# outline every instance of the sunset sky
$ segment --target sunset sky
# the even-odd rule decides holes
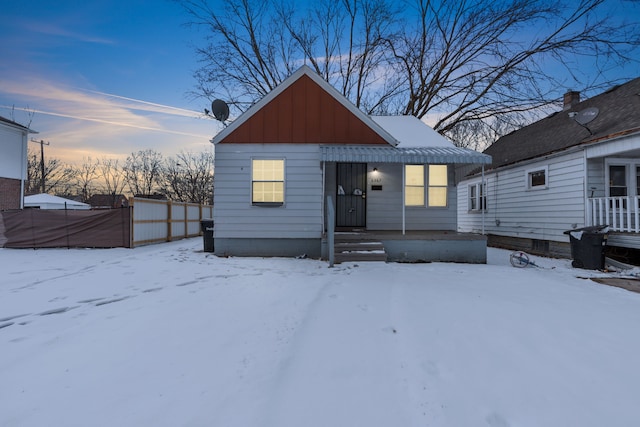
[[[38,132],[33,138],[50,142],[47,153],[68,162],[82,161],[82,157],[124,157],[133,151],[152,148],[172,157],[181,150],[198,152],[211,149],[210,138],[223,127],[219,122],[203,117],[202,112],[208,101],[194,98],[188,94],[194,87],[193,71],[198,67],[192,41],[198,36],[197,30],[183,27],[187,18],[179,5],[169,1],[112,0],[79,2],[66,0],[46,1],[25,0],[4,3],[0,17],[0,114],[25,125],[30,118],[23,108],[35,112],[30,127]]]
[[[66,162],[82,162],[83,158],[124,157],[134,151],[151,148],[171,157],[183,150],[195,152],[212,149],[209,141],[222,127],[221,123],[203,116],[202,111],[211,101],[189,95],[196,85],[192,73],[199,67],[193,45],[201,45],[206,35],[194,27],[185,27],[188,17],[179,4],[168,0],[147,1],[139,0],[90,0],[82,2],[66,0],[23,0],[3,3],[0,24],[0,115],[24,124],[30,120],[27,111],[34,112],[30,127],[38,133],[33,138],[50,142],[45,152]],[[620,72],[627,78],[640,76],[640,69],[637,63]],[[610,0],[618,9],[625,1]]]

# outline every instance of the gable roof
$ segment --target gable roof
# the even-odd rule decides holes
[[[588,99],[575,105],[570,109],[555,113],[548,117],[502,137],[483,152],[493,157],[492,167],[496,168],[558,152],[574,146],[604,141],[616,137],[640,132],[640,77],[615,87],[601,94]],[[597,107],[599,112],[595,119],[587,124],[587,129],[579,124],[568,113],[576,113],[591,107]]]
[[[360,110],[309,67],[305,64],[213,138],[212,143],[310,143],[333,144],[361,144],[398,145],[396,139]]]

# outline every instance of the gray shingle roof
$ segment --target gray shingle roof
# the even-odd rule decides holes
[[[559,112],[500,138],[483,152],[492,156],[493,160],[491,167],[495,168],[561,151],[568,148],[582,144],[603,140],[619,135],[640,132],[640,77],[615,87],[601,94],[588,99],[575,105],[569,110]],[[599,114],[594,120],[587,124],[588,130],[577,123],[568,113],[581,111],[590,107],[595,107],[599,109]]]

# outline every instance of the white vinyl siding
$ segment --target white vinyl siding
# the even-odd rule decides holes
[[[215,146],[214,229],[214,238],[320,238],[323,230],[322,204],[322,170],[319,159],[319,146],[310,144],[226,144],[222,143]],[[285,185],[286,205],[271,209],[252,205],[252,159],[284,159],[285,169]]]
[[[367,230],[401,230],[402,224],[403,200],[403,164],[369,164],[367,200]],[[406,230],[456,230],[457,226],[456,209],[457,209],[456,188],[450,185],[447,192],[447,204],[446,208],[404,207],[405,212]],[[448,169],[448,182],[453,182],[453,168]],[[371,181],[371,172],[374,167],[378,169],[376,173],[375,182]],[[371,191],[371,185],[381,185],[382,191]]]
[[[571,229],[573,225],[584,226],[585,220],[585,193],[584,189],[585,169],[583,153],[579,151],[572,153],[495,172],[485,173],[487,184],[487,211],[484,216],[486,233],[490,234],[542,240],[567,241],[564,231]],[[481,232],[483,215],[469,212],[469,185],[479,179],[462,181],[458,187],[458,230],[462,232]],[[528,171],[546,170],[546,191],[527,191],[523,181]]]
[[[15,179],[26,179],[27,141],[27,133],[8,125],[0,124],[0,177]]]

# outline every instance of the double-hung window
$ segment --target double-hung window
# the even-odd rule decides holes
[[[448,171],[447,165],[429,165],[428,196],[428,207],[447,207]]]
[[[405,206],[425,206],[425,180],[424,165],[405,165]]]
[[[427,165],[427,172],[425,175],[425,165],[405,165],[405,206],[422,207],[426,206],[431,207],[447,207],[447,202],[448,182],[447,165]]]
[[[252,159],[252,204],[266,206],[279,206],[284,204],[284,185],[285,181],[284,166],[284,159]]]
[[[469,186],[469,211],[482,211],[486,210],[486,182],[484,183],[476,183]]]

